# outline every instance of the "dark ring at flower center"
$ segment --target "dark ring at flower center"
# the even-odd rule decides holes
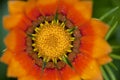
[[[64,15],[60,14],[59,13],[56,20],[55,17],[51,15],[52,16],[44,16],[46,17],[41,16],[37,19],[39,20],[34,21],[32,26],[31,27],[27,29],[26,34],[27,32],[28,36],[26,40],[27,44],[27,49],[26,49],[29,54],[33,59],[37,65],[42,67],[43,63],[45,62],[47,63],[45,67],[46,68],[55,68],[57,65],[58,69],[59,69],[63,68],[65,64],[62,58],[66,57],[71,61],[73,61],[76,56],[77,53],[79,53],[80,40],[81,34],[80,36],[80,32],[77,27],[74,26],[71,21],[67,19]]]

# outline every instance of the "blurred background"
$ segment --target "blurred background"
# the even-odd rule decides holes
[[[113,52],[110,54],[113,54],[112,58],[113,58],[112,66],[111,64],[108,64],[111,69],[110,71],[108,70],[110,69],[105,69],[105,68],[103,65],[103,70],[104,68],[107,76],[109,78],[104,80],[120,80],[120,0],[93,0],[93,15],[92,17],[100,19],[110,25],[111,28],[116,22],[118,22],[117,26],[112,33],[108,40],[108,41],[112,47],[113,48]],[[8,32],[4,30],[3,27],[2,22],[2,18],[3,16],[8,14],[7,4],[7,0],[0,0],[0,55],[1,57],[3,53],[2,52],[5,48],[5,46],[3,42],[3,40],[7,33]],[[7,78],[6,75],[7,65],[4,64],[0,62],[0,80],[18,80],[14,78]],[[113,72],[111,73],[110,73],[111,70]],[[105,16],[108,15],[107,17]]]

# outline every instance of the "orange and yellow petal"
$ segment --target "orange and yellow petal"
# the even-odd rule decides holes
[[[78,2],[78,0],[73,0],[75,1],[71,0],[59,0],[58,7],[58,13],[60,13],[66,15],[70,9],[71,8],[72,8],[74,4]]]
[[[39,80],[37,79],[36,78],[32,76],[26,76],[28,75],[18,78],[18,80]]]
[[[37,20],[37,19],[41,14],[36,4],[37,4],[35,0],[30,0],[30,2],[29,0],[25,6],[25,13],[28,18],[33,21]]]
[[[45,69],[41,77],[41,80],[50,80],[48,79],[55,80],[62,80],[60,78],[59,71],[58,73],[57,69]]]
[[[4,16],[3,19],[3,24],[5,29],[10,30],[14,28],[18,28],[22,30],[26,30],[29,25],[30,27],[31,23],[27,17],[22,14],[15,14],[17,15],[12,15]]]
[[[82,1],[74,0],[76,1],[70,0],[71,1],[67,0],[60,0],[58,8],[58,12],[63,14],[68,16],[66,17],[71,20],[76,26],[80,26],[85,23],[85,22],[90,20],[92,13],[92,1],[91,0],[89,1]]]
[[[82,36],[99,36],[104,38],[109,28],[109,26],[108,25],[104,23],[99,20],[93,18],[93,19],[84,25],[80,26],[79,28]]]
[[[18,29],[15,29],[11,31],[6,37],[4,41],[6,46],[7,46],[7,48],[14,52],[16,51],[19,52],[17,51],[21,51],[25,50],[26,46],[25,40],[26,36],[26,34],[22,31]]]
[[[29,75],[34,77],[39,80],[40,79],[41,71],[40,67],[38,67],[35,63],[33,59],[32,61],[32,59],[29,55],[28,53],[24,52],[16,52],[14,53],[15,55],[14,56],[15,58],[21,65],[26,71],[28,74]],[[26,62],[26,60],[27,60],[27,61]]]
[[[31,75],[29,76],[33,76],[33,78],[37,79],[35,80],[40,80],[41,78],[42,73],[40,72],[42,71],[40,67],[36,65],[35,66],[35,62],[34,65],[32,65],[30,69],[31,69],[28,74],[28,76]]]
[[[30,73],[29,72],[33,73],[31,75],[31,77],[33,77],[36,75],[34,74],[38,72],[36,71],[34,66],[31,64],[33,64],[32,60],[28,57],[29,56],[25,54],[27,53],[21,53],[23,52],[19,53],[11,52],[10,50],[6,50],[3,56],[2,56],[0,61],[4,62],[4,63],[8,64],[8,68],[7,75],[9,77],[19,77],[17,78],[21,77],[20,78],[24,76],[26,76]],[[37,80],[36,78],[35,80]]]
[[[19,80],[19,78],[24,80],[25,79],[29,79],[30,78],[34,80],[38,80],[41,78],[39,77],[41,72],[40,73],[41,70],[36,66],[34,62],[29,56],[27,56],[29,55],[24,52],[19,52],[15,53],[17,52],[12,52],[8,50],[6,50],[5,53],[9,54],[7,55],[2,56],[1,60],[2,62],[6,62],[7,65],[8,63],[8,67],[7,76],[10,77],[18,77]],[[27,77],[28,76],[30,77]]]
[[[107,64],[108,63],[112,61],[112,59],[109,55],[105,55],[99,58],[97,58],[97,62],[101,65]]]
[[[100,70],[100,66],[98,65],[96,61],[92,61],[89,63],[88,64],[87,68],[85,68],[81,76],[83,79],[88,80],[103,80],[102,74]]]
[[[112,50],[110,46],[104,39],[97,36],[85,36],[81,38],[80,43],[81,41],[80,46],[80,51],[85,53],[95,58],[101,57],[102,56],[111,52],[111,50]]]
[[[98,65],[94,59],[85,54],[81,53],[79,54],[78,54],[73,64],[75,69],[79,75],[80,75],[81,79],[90,80],[102,80],[102,76]]]
[[[38,0],[37,4],[38,2],[38,7],[41,12],[44,16],[47,15],[54,15],[55,14],[57,10],[58,0]]]
[[[15,0],[17,1],[8,1],[8,9],[10,14],[20,14],[24,13],[24,10],[26,3],[25,1],[19,1]]]
[[[5,50],[5,52],[4,53],[0,59],[0,61],[5,63],[6,64],[10,64],[11,60],[13,57],[12,51],[11,53],[9,50]]]
[[[62,80],[81,80],[80,76],[75,72],[76,71],[69,66],[67,65],[62,69],[61,68],[60,72]]]
[[[81,1],[77,3],[72,7],[70,9],[67,14],[67,18],[71,20],[75,25],[76,26],[80,26],[84,24],[91,19],[92,13],[92,1],[91,0],[89,1]]]
[[[10,77],[21,77],[26,75],[28,73],[26,71],[16,59],[12,58],[12,60],[8,66],[7,76]]]

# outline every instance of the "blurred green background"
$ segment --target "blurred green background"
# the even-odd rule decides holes
[[[114,30],[112,34],[108,40],[108,41],[111,45],[112,47],[113,45],[113,50],[112,54],[118,55],[120,56],[120,8],[118,9],[110,15],[103,20],[103,21],[107,23],[112,27],[113,24],[117,21],[119,22],[116,29]],[[100,17],[108,12],[114,8],[118,6],[119,8],[120,6],[120,0],[93,0],[94,4],[93,5],[93,16],[94,18],[98,18],[99,19]],[[2,21],[2,18],[3,16],[8,14],[7,5],[7,0],[0,0],[0,57],[2,54],[2,50],[5,49],[5,44],[4,46],[3,40],[7,33],[8,32],[3,29]],[[114,74],[116,78],[115,80],[120,80],[120,61],[120,57],[118,57],[119,59],[113,59],[113,63],[115,64],[118,69],[119,70],[115,70],[115,68],[113,67],[109,67],[112,69],[113,73]],[[2,63],[0,63],[0,80],[17,80],[13,78],[7,78],[6,75],[7,65],[6,65]],[[110,23],[109,23],[112,18],[113,18],[114,15],[114,20]],[[112,76],[108,75],[108,71],[106,71],[107,74],[110,78]],[[109,78],[108,80],[112,80],[113,79]]]

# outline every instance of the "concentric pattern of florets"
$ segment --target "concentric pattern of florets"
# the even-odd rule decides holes
[[[71,21],[70,21],[64,17],[65,16],[61,14],[57,14],[53,16],[59,15],[55,18],[54,18],[51,16],[47,16],[45,17],[49,19],[44,19],[41,23],[39,19],[38,21],[38,25],[33,25],[34,28],[28,28],[26,32],[27,33],[29,34],[28,38],[30,39],[28,41],[27,39],[28,47],[27,45],[28,49],[31,48],[31,52],[27,50],[27,51],[31,53],[30,56],[31,56],[36,60],[35,58],[40,59],[42,59],[36,61],[38,66],[42,66],[43,62],[47,63],[46,68],[53,68],[53,65],[55,68],[55,65],[60,66],[62,66],[58,68],[61,69],[63,66],[64,68],[64,58],[68,58],[68,60],[73,61],[75,57],[76,53],[79,53],[79,49],[80,41],[76,38],[80,38],[80,33],[77,27],[74,26]],[[77,40],[77,45],[75,44],[76,42]],[[36,55],[36,57],[32,56],[35,55]],[[60,64],[58,63],[63,62]],[[28,46],[30,45],[32,45],[32,46]],[[29,32],[32,31],[31,33]],[[36,23],[35,21],[34,23]],[[50,65],[52,66],[49,66]]]

